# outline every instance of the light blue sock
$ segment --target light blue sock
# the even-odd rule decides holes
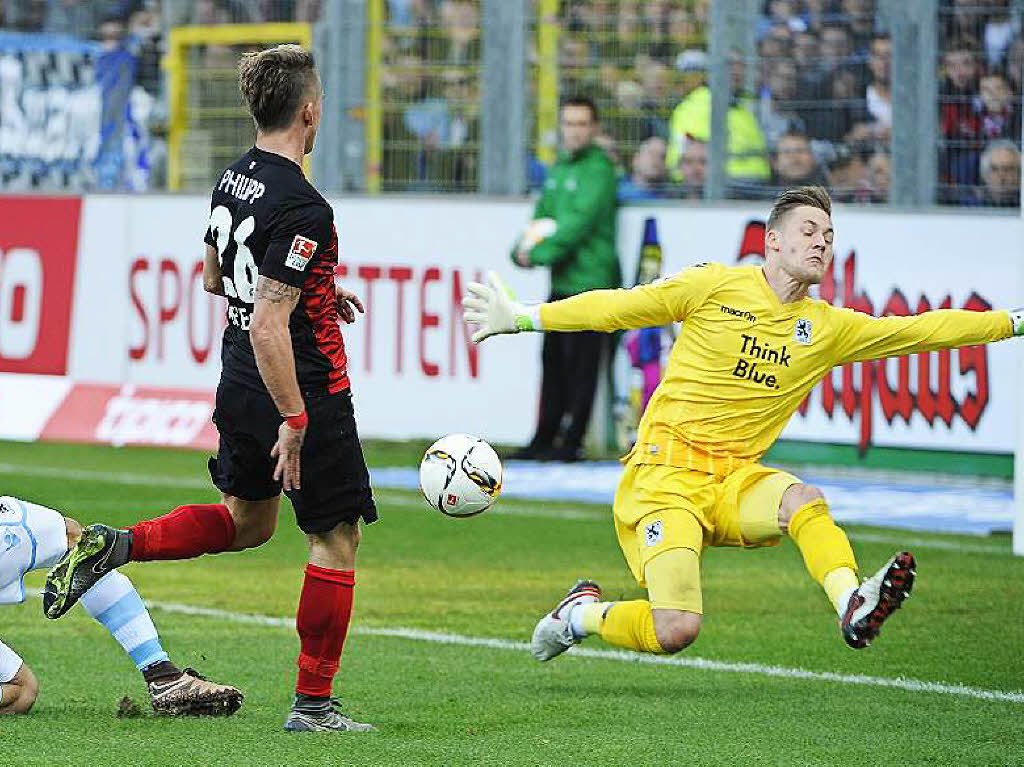
[[[119,572],[112,570],[83,595],[80,601],[89,614],[106,628],[127,653],[140,671],[156,663],[170,659],[162,647],[153,621],[140,596],[128,578]]]

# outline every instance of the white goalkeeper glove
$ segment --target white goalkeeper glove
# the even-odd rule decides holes
[[[557,231],[557,223],[554,219],[548,218],[542,218],[531,221],[529,225],[524,232],[519,243],[518,249],[528,251],[552,235]]]
[[[542,330],[539,313],[539,305],[526,306],[515,301],[511,292],[496,272],[490,271],[488,275],[488,285],[472,282],[467,285],[468,296],[463,299],[464,316],[465,322],[478,326],[478,330],[472,336],[472,342],[478,343],[493,335]]]
[[[1024,309],[1020,309],[1009,312],[1013,328],[1013,334],[1016,336],[1024,336]]]

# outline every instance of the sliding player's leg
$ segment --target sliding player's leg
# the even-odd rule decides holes
[[[218,388],[214,419],[219,431],[218,455],[208,461],[211,481],[222,493],[222,504],[193,504],[181,506],[162,516],[140,522],[123,531],[100,524],[87,527],[81,540],[49,574],[44,592],[44,610],[49,618],[61,617],[102,576],[130,561],[175,560],[256,547],[270,539],[276,526],[281,484],[273,479],[274,463],[269,454],[277,439],[280,417],[270,397],[224,381]]]
[[[22,576],[33,566],[38,545],[33,545],[32,536],[25,524],[27,513],[23,504],[15,498],[3,497],[0,501],[0,604],[18,604],[26,599]],[[38,693],[38,683],[32,671],[19,655],[0,641],[0,714],[18,714],[27,713],[35,703]],[[43,545],[49,546],[54,545],[51,540],[43,540]],[[66,546],[66,537],[60,537],[61,544]],[[55,532],[62,532],[63,524]]]
[[[879,633],[882,625],[910,594],[916,577],[914,557],[908,552],[898,552],[872,576],[858,585],[856,561],[846,535],[832,520],[825,497],[818,488],[804,484],[793,484],[781,496],[778,507],[778,523],[793,539],[800,550],[809,573],[824,588],[839,616],[843,638],[851,648],[860,649],[869,645]]]
[[[173,663],[164,649],[151,615],[130,580],[120,571],[107,572],[80,600],[84,609],[109,632],[130,658],[145,679],[152,708],[159,714],[174,716],[189,715],[231,715],[239,709],[244,697],[237,688],[208,681],[192,668],[182,670]]]
[[[913,561],[909,554],[898,554],[875,576],[859,587],[856,559],[845,533],[833,521],[823,495],[819,489],[801,482],[797,477],[774,468],[751,464],[734,472],[723,481],[721,496],[713,514],[715,532],[711,545],[754,547],[776,545],[786,531],[800,550],[810,576],[823,588],[839,617],[844,639],[853,647],[865,647],[877,634],[882,623],[899,605],[909,592],[913,582]]]
[[[0,714],[25,714],[32,708],[38,696],[39,684],[32,671],[12,649],[0,642]]]
[[[55,565],[48,576],[44,590],[44,610],[48,618],[59,618],[105,575],[132,561],[178,560],[228,551],[238,551],[258,546],[270,539],[275,529],[279,505],[279,495],[259,500],[249,500],[225,494],[221,504],[195,504],[178,507],[168,514],[121,529],[97,524],[84,528],[80,540]]]
[[[690,646],[697,638],[701,627],[703,611],[698,554],[692,548],[678,547],[660,552],[646,563],[644,569],[649,599],[607,603],[581,608],[578,612],[578,619],[585,633],[598,633],[606,642],[623,648],[652,653],[676,653]]]
[[[105,628],[130,657],[147,682],[154,709],[160,713],[177,714],[231,714],[241,705],[242,694],[233,687],[215,684],[202,679],[190,668],[183,671],[170,662],[148,611],[128,578],[119,572],[111,572],[101,578],[82,598],[83,608]],[[0,498],[0,540],[7,542],[0,556],[0,603],[24,602],[25,594],[23,579],[26,572],[50,567],[78,542],[84,532],[78,522],[52,509],[15,498]]]
[[[580,581],[535,627],[531,647],[535,658],[546,662],[593,633],[615,646],[651,653],[675,653],[690,645],[698,635],[702,619],[699,561],[705,534],[701,511],[713,497],[713,477],[672,467],[629,464],[626,468],[616,495],[615,512],[616,531],[627,562],[639,585],[647,587],[649,599],[614,602],[602,602],[599,586],[589,581]]]

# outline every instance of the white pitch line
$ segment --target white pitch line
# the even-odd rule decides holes
[[[570,657],[576,657],[650,665],[681,667],[716,672],[748,674],[781,678],[897,689],[910,692],[944,694],[985,700],[1024,703],[1024,692],[1012,692],[912,679],[843,674],[744,662],[726,662],[693,657],[672,657],[649,655],[620,650],[606,650],[575,648],[570,651]],[[353,633],[443,644],[522,652],[530,652],[530,643],[493,638],[477,637],[399,627],[391,628],[353,627]],[[153,610],[294,630],[294,619],[233,612],[174,603],[145,602]]]
[[[1024,704],[1024,692],[1012,692],[912,679],[843,674],[745,662],[724,662],[695,657],[669,657],[643,654],[622,650],[604,650],[573,648],[569,656],[648,665],[669,666],[728,673],[735,673],[896,689],[912,692],[943,694],[987,700]],[[494,638],[476,637],[401,627],[387,628],[357,626],[351,629],[352,633],[370,636],[379,636],[442,644],[524,652],[530,652],[530,643]],[[148,608],[163,612],[216,619],[238,623],[295,630],[295,619],[235,612],[182,604],[144,600]],[[28,594],[41,596],[40,589],[27,589]]]
[[[110,472],[86,469],[69,469],[53,466],[0,463],[0,475],[14,475],[57,478],[73,481],[98,481],[140,486],[171,487],[211,490],[212,484],[206,478],[142,474],[127,472]],[[870,533],[849,533],[852,540],[876,543],[888,543],[899,546],[936,549],[964,553],[994,554],[1004,556],[1012,555],[1011,547],[963,544],[953,541],[887,536]],[[557,519],[573,521],[604,521],[610,519],[607,511],[579,509],[549,506],[527,506],[503,499],[489,514],[494,515]],[[393,505],[411,508],[426,508],[418,498],[410,498],[401,491],[393,488],[375,489],[375,494]]]
[[[0,463],[0,474],[55,478],[67,480],[108,482],[132,485],[166,487],[180,487],[212,489],[212,485],[208,478],[178,477],[167,475],[151,475],[126,472],[110,472],[39,465],[28,465],[5,463]]]
[[[1001,555],[1012,555],[1012,550],[1009,544],[1005,546],[992,546],[972,544],[962,544],[958,542],[929,539],[903,537],[862,532],[849,532],[848,537],[853,540],[871,543],[884,543],[911,548],[927,548],[952,551],[962,553],[996,554]]]

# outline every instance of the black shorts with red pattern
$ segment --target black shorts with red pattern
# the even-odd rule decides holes
[[[285,491],[292,503],[298,525],[307,534],[328,532],[342,522],[354,525],[359,519],[370,524],[378,519],[365,461],[357,433],[350,390],[306,399],[309,422],[300,457],[301,489]],[[270,455],[282,420],[270,395],[223,379],[218,387],[213,418],[220,435],[218,454],[209,460],[210,476],[215,486],[225,494],[252,501],[274,498],[282,492],[282,484],[272,478],[276,462]]]

